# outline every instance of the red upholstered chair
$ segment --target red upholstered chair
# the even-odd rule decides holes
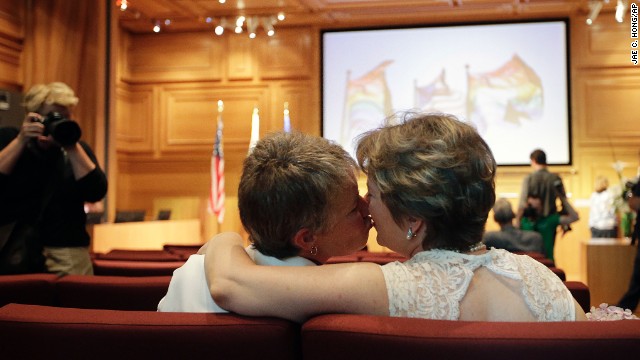
[[[59,280],[56,284],[56,290],[58,302],[58,306],[75,308],[98,309],[127,310],[137,310],[156,311],[158,303],[167,292],[171,276],[128,277],[122,276],[95,276],[67,275]]]
[[[308,320],[302,327],[302,351],[304,360],[327,359],[335,360],[372,359],[452,359],[494,360],[563,359],[622,359],[640,352],[640,321],[629,320],[610,322],[531,322],[525,323],[452,321],[342,314],[338,315],[323,315]]]
[[[561,269],[556,267],[549,267],[549,269],[557,275],[562,281],[566,281],[566,276],[565,272]]]
[[[55,305],[55,299],[54,284],[58,276],[54,274],[47,274],[43,273],[41,274],[0,275],[0,307],[9,303],[16,303],[42,305]]]
[[[114,249],[105,254],[97,253],[95,257],[96,259],[109,260],[132,261],[169,261],[173,262],[178,261],[183,261],[184,257],[180,255],[167,252],[163,250],[134,250]]]
[[[10,304],[0,309],[0,352],[3,359],[106,359],[110,360],[171,359],[277,359],[291,360],[300,358],[299,326],[285,320],[270,318],[243,317],[231,314],[195,313],[162,313],[146,311],[130,311],[60,308],[44,306]]]
[[[587,285],[581,282],[577,281],[564,281],[565,284],[571,293],[574,298],[580,305],[582,309],[586,312],[590,312],[590,291]]]
[[[93,259],[94,275],[125,276],[168,276],[173,275],[173,271],[184,264],[184,261],[165,261],[161,262],[157,261],[123,261],[115,260]]]
[[[346,263],[354,262],[358,262],[361,258],[356,255],[347,255],[343,256],[334,256],[330,258],[326,261],[327,264]]]
[[[517,251],[513,253],[524,255],[527,255],[535,259],[546,259],[546,257],[543,253],[532,251]]]
[[[196,254],[198,250],[202,247],[203,244],[183,245],[165,244],[162,249],[167,252],[181,256],[185,261],[191,255]]]
[[[546,258],[536,258],[534,259],[540,262],[548,267],[555,267],[555,263],[553,260]]]

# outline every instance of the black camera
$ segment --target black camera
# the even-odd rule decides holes
[[[530,204],[528,204],[526,208],[525,206],[523,213],[523,217],[533,219],[537,218],[537,212],[535,208]]]
[[[66,118],[61,114],[57,112],[51,112],[46,115],[42,121],[41,121],[45,128],[43,135],[47,136],[47,135],[51,134],[55,141],[62,146],[69,146],[74,144],[81,138],[81,129],[77,122]]]

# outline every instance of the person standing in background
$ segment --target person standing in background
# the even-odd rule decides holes
[[[90,146],[80,140],[81,130],[77,123],[71,120],[71,109],[79,102],[73,91],[66,83],[55,82],[33,86],[25,95],[24,102],[27,114],[20,128],[0,128],[0,224],[15,223],[12,235],[25,232],[17,230],[28,229],[32,236],[28,239],[32,248],[40,248],[44,256],[44,264],[38,264],[36,259],[27,272],[37,272],[41,265],[45,265],[48,272],[60,274],[93,274],[92,264],[89,254],[90,237],[86,230],[85,202],[95,202],[101,200],[107,192],[107,180]]]
[[[521,220],[528,205],[528,199],[531,192],[534,192],[536,197],[540,199],[541,205],[539,216],[544,217],[557,213],[556,199],[558,198],[558,190],[564,191],[562,180],[559,175],[552,173],[548,170],[546,153],[540,149],[536,149],[530,155],[530,164],[534,172],[526,176],[523,182],[515,222],[517,227],[521,227]]]
[[[597,176],[595,180],[594,191],[591,195],[590,200],[589,225],[592,238],[616,238],[618,234],[618,220],[616,214],[616,209],[614,203],[614,194],[607,190],[609,183],[607,178],[603,176]]]

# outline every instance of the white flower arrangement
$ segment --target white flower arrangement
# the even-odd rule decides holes
[[[607,303],[603,303],[597,308],[592,306],[589,312],[586,313],[586,316],[589,321],[606,321],[629,320],[640,320],[636,315],[634,315],[630,309],[623,309],[619,307],[611,305],[610,307]]]

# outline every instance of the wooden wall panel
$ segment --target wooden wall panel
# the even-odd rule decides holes
[[[314,110],[313,99],[317,94],[310,82],[287,82],[285,83],[280,83],[274,86],[274,110],[271,124],[271,128],[275,130],[283,129],[284,123],[284,103],[288,102],[289,115],[292,129],[303,132],[317,135],[321,135],[319,113]]]
[[[155,116],[153,96],[153,92],[151,88],[136,89],[126,89],[121,87],[116,90],[117,102],[115,122],[117,136],[116,140],[118,149],[123,152],[147,152],[151,153],[154,149],[154,120]]]
[[[220,80],[222,73],[223,56],[225,52],[223,46],[223,41],[207,32],[192,33],[141,34],[131,37],[125,42],[127,58],[127,71],[128,77],[122,81],[139,82],[174,81],[184,82],[189,81]]]
[[[269,114],[270,109],[269,105],[267,87],[220,88],[184,86],[168,87],[162,88],[161,105],[164,111],[161,121],[162,126],[160,148],[163,153],[180,152],[199,152],[209,154],[212,148],[215,135],[217,119],[217,101],[221,99],[224,103],[223,119],[224,125],[224,138],[225,152],[239,151],[246,153],[251,133],[251,118],[254,105],[258,107],[261,114]],[[260,131],[262,135],[266,129],[262,126]]]
[[[6,89],[18,92],[22,92],[23,80],[23,70],[21,62],[22,53],[24,49],[24,43],[25,37],[24,30],[27,5],[24,1],[18,0],[7,0],[0,3],[0,88]]]
[[[256,42],[245,35],[232,34],[224,38],[226,41],[228,51],[227,52],[226,60],[228,71],[227,76],[228,80],[252,80],[256,73],[254,56],[255,52],[253,47]]]
[[[622,23],[617,23],[612,12],[603,12],[598,17],[596,22],[591,26],[585,24],[586,14],[579,14],[571,18],[572,64],[574,67],[595,67],[618,66],[633,66],[630,60],[631,41],[630,36],[629,14],[627,13],[626,21]]]
[[[619,145],[623,143],[636,144],[640,136],[640,71],[636,68],[619,70],[603,69],[580,70],[576,75],[576,95],[583,106],[577,108],[575,112],[575,126],[574,131],[578,145],[594,145],[603,144],[609,146],[610,141],[614,141]]]
[[[279,30],[277,36],[271,37],[260,43],[259,53],[260,67],[260,77],[263,79],[278,79],[294,77],[299,78],[310,78],[311,72],[317,69],[311,65],[315,63],[312,57],[314,53],[312,46],[317,43],[313,41],[314,37],[309,28],[292,28],[284,30]]]

